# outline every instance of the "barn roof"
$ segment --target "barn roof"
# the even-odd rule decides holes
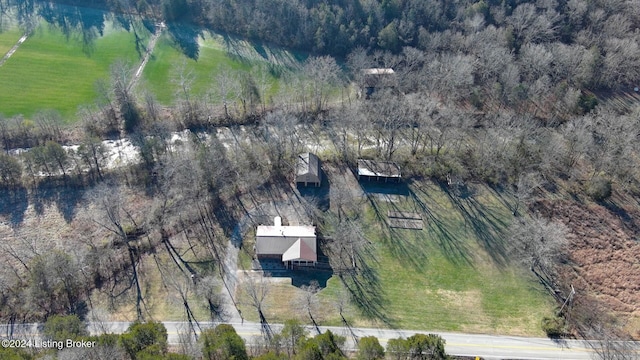
[[[315,154],[308,152],[299,154],[296,165],[296,175],[299,177],[303,176],[310,175],[319,180],[320,167],[320,163],[318,158]]]

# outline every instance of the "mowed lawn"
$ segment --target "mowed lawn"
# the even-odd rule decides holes
[[[9,28],[4,29],[0,29],[0,58],[4,57],[7,52],[14,46],[23,34],[23,33],[18,27],[12,26],[7,27]]]
[[[135,49],[134,34],[121,30],[105,30],[105,35],[96,39],[88,54],[84,52],[82,42],[74,34],[68,39],[58,30],[44,23],[22,44],[18,50],[0,69],[0,112],[6,116],[22,114],[28,118],[40,109],[54,109],[60,112],[67,121],[74,119],[79,105],[91,103],[96,99],[95,82],[99,79],[108,79],[110,66],[116,59],[122,59],[137,67],[139,57]]]
[[[191,89],[194,94],[201,95],[213,90],[217,89],[216,76],[221,72],[229,69],[240,72],[252,72],[255,77],[260,77],[260,72],[264,71],[264,79],[267,84],[267,93],[272,94],[278,90],[278,72],[288,70],[287,66],[273,63],[270,59],[262,59],[255,54],[255,49],[251,52],[245,49],[252,49],[250,42],[238,41],[243,49],[235,54],[221,43],[221,36],[208,34],[198,40],[199,50],[198,59],[192,59],[186,56],[174,45],[170,35],[166,33],[159,39],[152,57],[145,68],[143,77],[147,85],[161,103],[166,104],[171,104],[179,88],[178,84],[181,73],[192,79]],[[280,49],[279,53],[284,53],[295,62],[295,57],[290,53]]]
[[[449,193],[433,182],[419,183],[408,186],[408,195],[370,195],[365,211],[369,225],[367,233],[375,248],[368,264],[379,279],[377,285],[381,290],[381,310],[393,325],[400,328],[511,334],[516,335],[543,335],[540,326],[541,319],[552,313],[554,304],[551,299],[529,274],[518,269],[510,263],[506,253],[506,231],[513,216],[505,203],[513,200],[482,185],[474,185],[473,194],[460,197]],[[424,230],[390,229],[386,223],[388,210],[421,213],[424,220]],[[329,286],[342,286],[336,281]]]
[[[450,195],[436,184],[428,182],[410,185],[404,195],[390,195],[372,194],[363,201],[364,228],[368,237],[372,242],[372,251],[365,266],[372,275],[361,281],[362,287],[379,290],[362,298],[380,318],[365,317],[352,300],[346,311],[346,318],[355,326],[381,326],[422,330],[541,336],[545,336],[540,327],[542,318],[552,314],[554,307],[552,299],[528,272],[512,265],[506,257],[505,231],[513,217],[505,203],[513,200],[482,185],[475,185],[474,194],[468,198]],[[290,300],[300,296],[302,290],[279,282],[267,299],[267,312],[273,322],[293,317],[308,321],[300,310],[296,311]],[[333,276],[320,294],[322,324],[340,325],[341,321],[334,304],[345,288],[337,276]],[[390,229],[387,224],[387,214],[389,210],[421,213],[424,220],[424,230]],[[246,307],[248,317],[254,318],[253,309]]]

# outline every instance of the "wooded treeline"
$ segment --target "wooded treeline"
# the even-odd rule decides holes
[[[397,54],[407,47],[425,51],[430,62],[449,56],[461,56],[477,71],[471,85],[498,79],[507,93],[515,96],[534,85],[538,88],[546,83],[559,84],[559,79],[578,89],[612,89],[637,84],[640,74],[634,65],[640,58],[637,29],[640,25],[640,2],[632,0],[581,1],[575,0],[504,1],[382,0],[334,0],[321,2],[298,0],[189,0],[169,1],[150,0],[134,2],[105,1],[104,5],[117,12],[136,12],[161,18],[168,22],[187,22],[247,38],[273,43],[286,47],[344,58],[357,47],[373,50],[387,50]],[[515,89],[520,81],[526,89]],[[93,2],[77,2],[91,7]]]

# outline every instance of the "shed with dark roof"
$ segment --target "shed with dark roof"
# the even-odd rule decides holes
[[[297,160],[296,167],[296,184],[304,186],[313,185],[318,187],[321,185],[322,179],[320,161],[316,155],[312,153],[308,152],[299,155]]]

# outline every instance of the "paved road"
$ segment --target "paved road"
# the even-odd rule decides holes
[[[557,342],[544,338],[530,338],[510,336],[498,336],[452,333],[436,333],[446,339],[446,350],[449,354],[471,356],[479,356],[486,359],[544,359],[583,360],[592,359],[594,352],[585,341],[571,340]],[[401,337],[409,337],[417,331],[361,328],[352,328],[353,332],[359,337],[374,336],[378,338],[384,347],[389,339]],[[232,324],[249,345],[261,336],[260,323],[243,322],[244,324],[236,323]],[[130,323],[124,322],[112,322],[110,323],[90,323],[89,327],[91,334],[112,333],[121,333],[127,330]],[[170,344],[177,345],[180,341],[179,334],[186,333],[187,322],[164,322],[168,332]],[[37,325],[33,324],[26,324],[14,328],[14,338],[18,339],[38,336]],[[347,348],[354,349],[355,345],[347,329],[340,327],[320,327],[321,331],[331,330],[333,332],[347,337]],[[0,327],[0,337],[7,337],[10,330],[5,325]],[[208,322],[199,324],[203,329],[213,327],[217,324]],[[277,332],[282,326],[278,324],[273,324],[272,329]],[[309,334],[315,334],[310,327]],[[639,351],[640,345],[636,344]]]

